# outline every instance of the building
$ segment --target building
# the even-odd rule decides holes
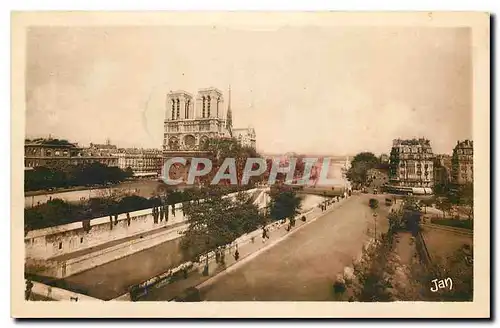
[[[251,127],[247,127],[249,128],[238,128],[232,129],[232,136],[239,141],[242,146],[249,147],[256,149],[256,135],[255,130]]]
[[[111,144],[109,138],[107,141],[106,139],[106,144],[100,144],[90,143],[90,147],[87,150],[95,153],[98,153],[104,156],[105,155],[116,155],[118,151],[118,149],[116,145]]]
[[[473,182],[473,140],[465,140],[463,141],[458,141],[453,151],[452,160],[452,183],[456,185],[461,185]]]
[[[194,151],[199,150],[204,141],[210,138],[226,137],[230,137],[230,132],[226,125],[223,108],[224,100],[221,92],[216,88],[200,89],[195,100],[191,94],[184,91],[170,92],[167,96],[167,108],[164,127],[163,150],[167,156],[171,153],[176,153],[180,151]]]
[[[183,90],[167,93],[167,105],[164,123],[163,146],[163,160],[176,157],[186,158],[186,165],[174,165],[169,174],[170,179],[176,179],[187,175],[192,157],[207,157],[211,153],[203,148],[205,141],[211,139],[236,137],[242,144],[256,147],[256,136],[253,128],[243,129],[233,129],[232,122],[231,97],[231,91],[229,87],[227,112],[224,111],[224,96],[218,88],[212,88],[200,89],[195,97],[191,94]]]
[[[434,158],[429,140],[421,138],[419,139],[411,139],[407,140],[397,139],[393,140],[393,144],[390,155],[390,167],[389,174],[390,184],[394,186],[423,187],[432,187],[434,183],[433,166],[434,162]]]
[[[444,154],[435,155],[434,162],[434,184],[443,186],[447,185],[451,182],[451,178],[452,158],[450,155]]]
[[[161,173],[161,167],[163,160],[162,151],[158,149],[148,149],[129,148],[125,149],[118,149],[116,155],[118,159],[118,167],[125,171],[129,168],[133,171],[135,176],[157,176],[160,171]]]
[[[47,138],[49,139],[40,138],[36,139],[25,139],[25,168],[29,169],[42,166],[52,168],[63,168],[72,165],[87,164],[97,162],[109,166],[118,166],[118,158],[109,154],[102,154],[98,152],[94,152],[88,149],[80,147],[75,143],[71,143],[66,140]]]

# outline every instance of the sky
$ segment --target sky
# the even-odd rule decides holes
[[[166,111],[166,94],[172,90],[185,90],[195,95],[199,88],[216,87],[223,92],[227,104],[228,86],[231,85],[233,127],[254,127],[257,135],[257,149],[265,153],[281,153],[288,152],[345,155],[366,151],[389,153],[394,138],[427,137],[435,153],[451,153],[458,139],[472,139],[472,69],[471,36],[469,28],[401,27],[300,27],[286,26],[276,29],[232,29],[214,26],[124,26],[104,27],[31,27],[27,35],[26,93],[26,137],[53,136],[82,144],[103,143],[107,138],[120,147],[162,147],[163,123]]]

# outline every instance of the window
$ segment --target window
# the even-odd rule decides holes
[[[209,95],[207,98],[207,117],[210,117],[210,112],[211,98]]]
[[[181,100],[177,99],[177,110],[176,115],[177,119],[180,119],[180,101]]]
[[[171,115],[171,119],[174,120],[175,118],[175,100],[172,99]]]
[[[202,107],[202,118],[206,117],[205,116],[205,98],[203,95],[202,100],[202,104],[203,102]]]
[[[415,174],[415,167],[413,166],[409,166],[408,169],[408,174]]]
[[[218,97],[217,100],[217,108],[216,106],[217,117],[219,117],[219,109],[220,97]]]
[[[189,110],[190,100],[187,100],[185,104],[185,118],[188,119],[189,117]]]
[[[62,242],[59,242],[59,250],[63,249],[62,248]]]
[[[80,238],[80,243],[83,243],[83,237]]]

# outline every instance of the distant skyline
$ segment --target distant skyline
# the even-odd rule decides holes
[[[83,144],[104,143],[108,138],[119,147],[161,148],[162,144],[166,97],[168,91],[182,89],[194,94],[201,88],[216,87],[223,92],[227,110],[228,88],[231,84],[233,120],[234,127],[254,126],[257,136],[257,149],[264,153],[298,153],[352,155],[362,151],[389,154],[393,138],[429,138],[435,153],[450,153],[458,140],[472,139],[472,68],[471,37],[469,28],[357,27],[311,27],[285,27],[271,31],[234,29],[211,27],[32,27],[27,34],[26,109],[26,137],[41,137],[54,136]]]

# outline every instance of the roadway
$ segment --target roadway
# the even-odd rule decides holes
[[[344,267],[352,265],[353,259],[360,255],[363,244],[373,236],[373,229],[374,221],[371,210],[368,206],[369,199],[375,197],[379,199],[380,204],[378,220],[380,233],[380,226],[387,227],[386,218],[388,210],[383,204],[384,195],[357,195],[351,197],[337,209],[327,213],[321,217],[286,237],[280,242],[260,255],[245,263],[241,263],[228,272],[223,272],[209,284],[201,288],[202,299],[209,301],[333,301],[332,286],[337,274],[343,272]]]

